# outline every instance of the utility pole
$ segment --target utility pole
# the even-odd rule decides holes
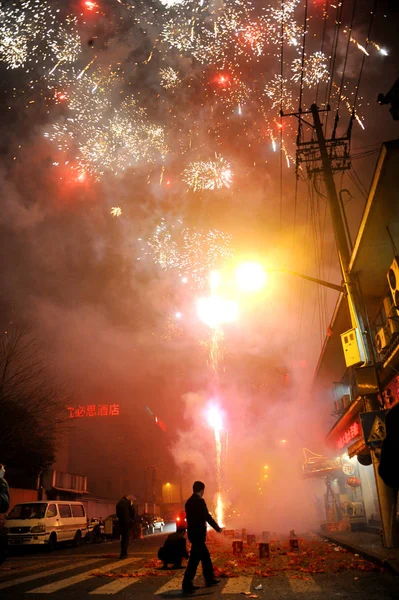
[[[360,333],[359,337],[363,347],[363,366],[373,365],[377,374],[374,356],[373,342],[364,324],[361,296],[354,276],[350,271],[350,253],[347,234],[334,180],[334,171],[342,171],[350,168],[349,152],[350,128],[346,137],[335,138],[335,128],[332,139],[326,140],[320,119],[320,112],[316,104],[312,104],[310,111],[295,113],[282,116],[295,116],[302,122],[306,123],[315,132],[317,140],[305,142],[298,140],[297,145],[297,165],[302,162],[307,163],[308,176],[318,172],[323,176],[332,222],[344,287],[346,293],[352,326]],[[395,518],[393,518],[394,500],[393,490],[384,484],[378,474],[379,456],[372,447],[370,450],[375,477],[382,524],[383,543],[386,548],[394,547]],[[377,394],[371,394],[363,398],[366,412],[370,412],[379,408]],[[306,114],[312,114],[313,124],[308,122],[302,117]]]

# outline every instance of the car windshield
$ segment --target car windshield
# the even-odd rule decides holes
[[[8,515],[7,519],[17,519],[21,520],[30,519],[39,519],[44,518],[45,513],[47,505],[46,503],[33,503],[29,504],[17,504]]]

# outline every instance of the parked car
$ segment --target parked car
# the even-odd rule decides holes
[[[179,528],[184,528],[186,531],[187,529],[187,523],[186,514],[184,510],[181,510],[175,520],[176,526],[176,530]]]
[[[47,545],[48,550],[54,550],[58,542],[72,541],[74,546],[79,546],[81,541],[87,535],[87,519],[83,504],[79,502],[54,501],[39,502],[26,502],[15,505],[6,518],[7,541],[9,546],[22,545]]]
[[[163,532],[165,524],[162,518],[155,514],[149,514],[145,513],[142,517],[145,523],[144,533],[151,534],[155,533],[156,531]]]

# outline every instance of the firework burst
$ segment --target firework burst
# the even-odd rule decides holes
[[[195,191],[204,190],[216,190],[224,188],[230,188],[232,181],[232,173],[230,165],[227,161],[220,156],[216,155],[215,160],[194,162],[190,163],[183,173],[183,179],[191,190]]]
[[[182,221],[178,221],[173,225],[164,220],[156,227],[155,232],[147,241],[150,251],[148,252],[156,263],[164,270],[176,269],[182,278],[186,278],[190,282],[202,287],[208,282],[210,272],[220,264],[233,257],[234,253],[231,244],[232,236],[217,229],[206,231],[200,231],[193,228],[184,227]]]
[[[14,69],[25,67],[29,68],[36,66],[48,65],[49,61],[54,62],[60,61],[73,62],[78,58],[80,51],[80,38],[76,25],[76,18],[71,16],[61,17],[60,9],[56,8],[53,3],[43,0],[21,0],[20,2],[7,4],[3,3],[0,7],[0,61],[5,63],[7,68]]]
[[[174,89],[181,83],[181,79],[178,72],[171,67],[160,68],[161,81],[161,85],[166,89]]]
[[[316,52],[305,58],[303,72],[303,83],[309,88],[314,88],[320,83],[327,82],[329,78],[328,59],[322,52]],[[302,72],[301,59],[299,58],[295,58],[292,64],[292,69],[293,73],[292,80],[296,83],[300,81]]]

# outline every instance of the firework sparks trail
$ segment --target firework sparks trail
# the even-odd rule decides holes
[[[219,525],[223,527],[224,521],[224,507],[222,495],[221,472],[221,461],[222,451],[221,432],[223,429],[223,417],[218,405],[211,404],[208,409],[207,415],[208,423],[213,430],[215,442],[216,460],[216,469],[218,490],[217,494],[216,513],[216,519]]]
[[[218,372],[218,367],[220,362],[223,358],[223,349],[224,333],[220,327],[213,328],[209,334],[209,344],[208,342],[210,364],[212,369],[215,374]]]

